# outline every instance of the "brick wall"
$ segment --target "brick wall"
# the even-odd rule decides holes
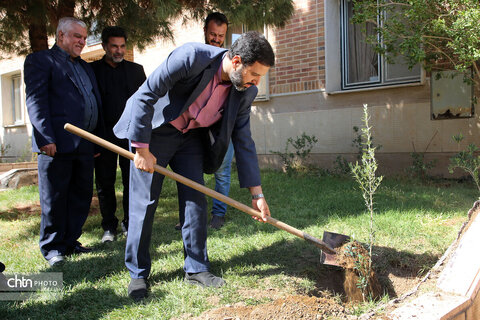
[[[125,60],[132,61],[133,63],[134,59],[134,53],[133,48],[128,48],[126,51],[124,58]]]
[[[324,87],[325,74],[324,69],[325,60],[324,27],[323,19],[324,13],[324,4],[322,0],[296,0],[294,3],[295,9],[295,13],[285,27],[274,29],[271,34],[271,42],[274,47],[276,55],[276,63],[275,67],[271,69],[269,78],[270,84],[270,94],[276,94],[316,90]]]

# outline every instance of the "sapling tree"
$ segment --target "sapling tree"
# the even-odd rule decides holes
[[[359,185],[367,209],[370,215],[369,246],[369,253],[368,262],[366,267],[365,274],[361,275],[360,280],[363,279],[368,278],[372,270],[372,249],[375,238],[374,221],[374,195],[380,184],[384,176],[376,176],[376,172],[378,165],[375,156],[376,147],[373,145],[372,140],[371,128],[369,121],[368,107],[365,103],[363,106],[363,115],[362,120],[364,125],[361,129],[362,143],[361,147],[362,151],[360,163],[358,161],[354,164],[350,164],[352,174]],[[364,292],[365,290],[365,280],[364,283],[359,283],[359,285]]]

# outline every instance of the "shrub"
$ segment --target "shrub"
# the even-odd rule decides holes
[[[269,151],[272,153],[280,156],[283,164],[283,170],[288,173],[294,171],[300,167],[305,163],[313,147],[318,141],[315,136],[309,136],[304,132],[301,136],[294,139],[290,137],[287,141],[283,152],[277,151]],[[290,152],[289,148],[290,144],[295,150],[295,152]]]

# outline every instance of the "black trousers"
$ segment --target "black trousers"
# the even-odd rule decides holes
[[[39,192],[41,208],[40,239],[39,243],[42,254],[47,260],[59,255],[64,255],[77,244],[77,239],[82,235],[82,228],[86,220],[89,211],[93,189],[93,152],[94,148],[92,143],[82,139],[77,149],[71,153],[57,153],[53,158],[39,153],[38,158]]]
[[[123,194],[122,205],[124,214],[123,219],[124,225],[128,228],[129,187],[130,160],[129,160],[103,148],[99,157],[95,158],[95,180],[102,220],[102,229],[115,232],[118,225],[118,220],[115,215],[117,207],[116,202],[115,185],[117,170],[117,163],[120,166],[123,186]],[[106,128],[107,133],[106,140],[128,150],[128,140],[116,138],[113,133],[112,128]]]

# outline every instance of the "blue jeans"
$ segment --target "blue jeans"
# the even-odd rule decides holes
[[[234,150],[232,142],[230,141],[228,149],[226,153],[223,161],[220,167],[215,174],[215,190],[223,195],[228,196],[229,194],[231,179],[231,165],[234,154]],[[221,217],[224,217],[228,206],[224,203],[216,199],[213,199],[212,214],[213,215]]]

